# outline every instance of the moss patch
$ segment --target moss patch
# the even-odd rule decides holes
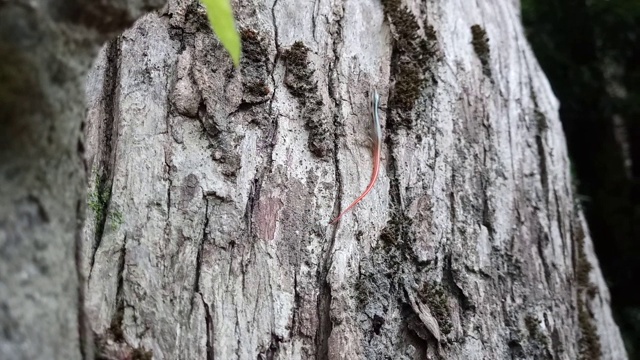
[[[242,73],[242,81],[244,89],[244,100],[249,103],[264,101],[266,96],[270,94],[271,91],[268,85],[269,66],[267,45],[264,37],[254,30],[250,29],[242,29],[240,33],[242,41],[243,51],[241,71]]]
[[[589,262],[584,251],[585,241],[585,234],[578,220],[572,226],[572,238],[575,248],[575,275],[578,288],[577,297],[578,323],[580,330],[580,337],[578,340],[580,359],[587,360],[596,360],[601,358],[601,346],[595,323],[592,316],[589,311],[587,302],[593,296],[594,286],[590,283],[589,276],[592,266]]]
[[[584,242],[585,236],[584,232],[580,226],[577,226],[574,234],[574,238],[576,250],[576,278],[578,285],[581,290],[588,288],[590,283],[589,276],[592,266],[586,257],[584,250]]]
[[[135,348],[132,352],[131,357],[132,360],[152,360],[153,356],[153,355],[152,351],[139,348]]]
[[[95,181],[95,190],[88,195],[87,204],[90,210],[94,213],[96,226],[96,238],[101,238],[107,223],[111,224],[111,229],[114,230],[118,229],[124,222],[123,214],[119,211],[115,210],[109,213],[108,210],[111,198],[111,188],[107,183],[105,176],[96,176]]]
[[[373,293],[373,289],[371,289],[370,283],[364,279],[359,279],[359,281],[354,285],[356,303],[359,311],[363,311],[366,305],[371,297]]]
[[[438,284],[424,284],[418,295],[421,301],[422,301],[428,305],[440,328],[441,334],[448,335],[452,329],[452,324],[450,320],[451,316],[446,295],[442,286]]]
[[[524,320],[525,322],[525,327],[526,327],[529,334],[531,338],[537,338],[539,335],[539,328],[540,320],[531,315],[527,315]]]
[[[580,356],[580,359],[587,360],[596,360],[601,358],[601,346],[597,332],[597,329],[585,303],[579,298],[578,301],[578,320],[581,333],[581,336],[578,343]]]
[[[391,216],[386,225],[381,231],[379,237],[387,254],[393,254],[400,257],[388,259],[394,264],[399,265],[403,263],[406,257],[413,257],[413,252],[410,245],[412,243],[410,230],[409,230],[412,225],[412,219],[397,211],[392,211]]]
[[[120,342],[124,341],[124,333],[122,329],[122,324],[124,317],[124,308],[118,308],[115,313],[111,321],[109,329],[110,334],[112,335],[115,341]]]
[[[243,58],[246,62],[257,63],[261,63],[265,61],[267,53],[267,48],[262,37],[255,30],[246,28],[240,31],[243,48]]]
[[[245,90],[249,96],[263,97],[269,94],[270,92],[269,86],[268,86],[266,82],[262,81],[259,81],[255,82],[248,82],[245,86]]]
[[[394,31],[394,41],[391,62],[391,75],[394,82],[390,90],[389,105],[392,114],[389,118],[391,128],[398,126],[410,127],[413,121],[409,112],[413,109],[414,105],[427,81],[426,71],[439,54],[437,38],[433,27],[425,23],[424,28],[425,36],[420,36],[420,27],[415,17],[406,7],[402,6],[400,0],[382,0],[384,12]]]
[[[525,326],[529,334],[531,341],[536,342],[541,345],[542,345],[543,349],[547,347],[548,343],[547,337],[545,335],[541,330],[540,325],[541,321],[534,316],[529,314],[530,315],[525,316],[524,323],[525,321]]]
[[[283,56],[287,69],[285,80],[285,84],[291,93],[298,98],[303,98],[307,95],[311,95],[317,92],[317,86],[313,79],[314,71],[308,67],[308,55],[309,49],[300,41],[296,41],[291,47],[284,52]]]
[[[91,209],[95,217],[97,237],[101,237],[103,228],[101,230],[106,219],[107,209],[111,196],[111,189],[107,184],[106,177],[96,175],[95,180],[95,188],[93,192],[89,193],[87,202],[89,209]]]
[[[476,24],[471,27],[472,39],[472,43],[474,50],[480,61],[482,65],[483,70],[483,74],[488,77],[491,77],[490,58],[490,53],[489,40],[486,32],[480,25]]]
[[[313,154],[321,158],[327,156],[332,150],[331,134],[328,120],[323,117],[321,111],[323,102],[318,93],[317,88],[317,83],[313,80],[314,72],[309,66],[308,57],[309,49],[300,41],[296,41],[292,46],[283,53],[283,57],[286,66],[285,85],[292,95],[296,97],[301,108],[302,117],[309,131],[308,147]]]
[[[396,245],[399,240],[400,234],[400,229],[403,223],[397,219],[397,216],[392,216],[388,221],[386,226],[381,230],[379,237],[382,242],[387,246],[392,247]]]

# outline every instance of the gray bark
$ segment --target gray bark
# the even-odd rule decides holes
[[[514,1],[468,2],[358,2],[243,2],[234,4],[243,38],[244,56],[241,68],[236,70],[207,26],[204,11],[189,1],[175,1],[159,14],[145,17],[104,50],[89,81],[88,157],[93,174],[92,193],[109,195],[96,221],[87,221],[85,262],[89,318],[109,354],[127,347],[152,352],[155,359],[381,359],[626,358],[621,339],[610,313],[608,292],[599,272],[584,221],[573,194],[564,137],[558,117],[558,104],[524,37]],[[372,163],[366,141],[370,122],[368,94],[370,86],[382,93],[385,140],[381,176],[371,194],[335,228],[326,223],[363,190],[369,179]]]
[[[157,14],[148,15],[103,49],[87,81],[86,155],[90,182],[87,219],[78,249],[78,273],[73,260],[77,222],[82,176],[76,150],[81,112],[66,114],[79,100],[78,85],[52,91],[67,108],[54,108],[55,124],[68,124],[67,132],[54,126],[65,147],[34,148],[23,178],[9,178],[19,145],[3,152],[0,221],[0,326],[0,353],[11,358],[76,358],[80,356],[77,283],[85,276],[86,314],[101,358],[208,359],[379,359],[626,358],[620,336],[610,314],[608,290],[602,279],[579,207],[574,200],[564,139],[557,115],[558,105],[525,40],[514,1],[406,3],[407,11],[396,2],[315,2],[286,1],[233,4],[243,33],[243,67],[235,69],[208,27],[203,9],[190,1],[175,0]],[[381,177],[370,195],[335,228],[326,223],[363,190],[371,170],[370,150],[365,144],[370,123],[367,92],[372,85],[382,94],[385,141]],[[42,263],[39,253],[55,268],[22,278],[18,268]],[[4,25],[20,22],[0,8],[2,41],[7,37]],[[36,66],[47,69],[46,58],[34,55]],[[77,81],[80,69],[68,76]]]
[[[119,2],[67,1],[0,1],[0,359],[67,359],[92,358],[90,338],[84,316],[81,280],[76,262],[84,213],[86,178],[82,155],[83,147],[81,125],[85,116],[84,95],[85,76],[100,46],[109,34],[123,29],[144,11],[151,9],[151,2],[133,1],[125,6]]]

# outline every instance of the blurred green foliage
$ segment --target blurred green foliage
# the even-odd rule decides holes
[[[236,67],[239,65],[241,53],[241,42],[240,37],[236,28],[232,10],[230,0],[201,0],[207,11],[208,18],[213,30],[223,45],[230,55]]]

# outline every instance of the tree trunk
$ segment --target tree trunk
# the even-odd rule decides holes
[[[564,138],[557,114],[557,103],[524,38],[517,8],[511,1],[497,1],[478,7],[456,2],[401,3],[397,1],[314,3],[282,1],[267,3],[235,3],[245,53],[240,70],[234,68],[207,25],[204,9],[189,1],[172,1],[161,14],[147,16],[104,50],[89,81],[88,157],[93,175],[91,195],[100,202],[86,229],[89,318],[106,354],[130,348],[150,352],[158,359],[348,359],[595,358],[620,359],[626,357],[620,336],[610,314],[608,293],[600,275],[581,213],[574,200]],[[371,122],[368,91],[372,86],[382,94],[384,135],[382,170],[374,191],[335,227],[326,224],[365,188],[372,164],[366,141]]]
[[[234,3],[243,40],[243,66],[236,70],[210,30],[203,9],[196,2],[175,0],[159,13],[146,16],[103,49],[87,82],[86,154],[90,181],[87,218],[79,251],[79,277],[72,262],[81,187],[81,170],[76,148],[79,114],[59,105],[78,104],[77,86],[53,90],[52,124],[68,123],[69,128],[54,128],[57,136],[70,138],[63,147],[32,148],[25,177],[8,177],[21,147],[3,149],[1,199],[11,205],[0,212],[0,294],[13,294],[0,297],[0,353],[12,358],[79,358],[77,283],[85,275],[86,309],[100,358],[209,359],[378,359],[626,358],[621,339],[610,313],[608,292],[598,268],[581,212],[574,199],[564,138],[557,114],[557,103],[524,38],[515,1],[469,2],[315,2]],[[366,187],[372,163],[366,141],[370,122],[370,86],[382,94],[383,156],[380,178],[370,195],[335,227],[326,224]],[[51,268],[33,268],[43,253]],[[34,55],[40,68],[51,66],[46,57]],[[50,89],[37,78],[29,89]],[[18,113],[33,111],[41,119],[44,112],[30,107]],[[27,346],[44,339],[33,352]],[[37,132],[32,138],[48,145]]]
[[[81,126],[85,116],[83,100],[86,73],[106,36],[131,24],[141,13],[159,5],[152,1],[132,1],[125,5],[115,1],[47,1],[0,0],[0,359],[92,359],[91,344],[82,304],[81,278],[76,261],[79,251],[84,210],[86,181],[85,168],[82,159],[83,145]]]

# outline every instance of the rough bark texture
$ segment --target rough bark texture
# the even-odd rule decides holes
[[[287,0],[235,4],[244,43],[242,68],[235,69],[208,27],[203,9],[194,2],[175,0],[158,14],[146,16],[103,50],[88,81],[87,158],[90,169],[89,214],[85,229],[80,268],[87,277],[88,316],[102,356],[107,358],[202,359],[427,359],[501,359],[506,358],[623,359],[627,356],[609,310],[609,300],[579,208],[574,203],[564,138],[557,116],[558,105],[525,40],[514,0],[400,2],[395,0],[315,2]],[[373,85],[382,95],[385,139],[382,174],[373,193],[335,228],[326,224],[366,186],[372,163],[365,143],[370,122],[367,91]]]
[[[95,3],[91,1],[14,1],[0,0],[0,359],[67,359],[92,358],[82,303],[81,280],[76,260],[79,250],[84,210],[86,179],[82,158],[83,148],[81,125],[85,116],[84,97],[85,76],[100,46],[111,32],[122,30],[144,11],[149,11],[152,1],[132,1],[124,5],[119,1]]]
[[[80,160],[81,78],[103,36],[124,27],[155,2],[0,2],[1,108],[3,131],[0,138],[0,354],[7,359],[89,359],[79,283],[85,274],[89,315],[102,358],[395,358],[624,358],[624,350],[608,310],[608,298],[581,215],[573,203],[563,136],[557,120],[557,105],[527,46],[512,2],[490,2],[480,8],[460,2],[409,4],[370,2],[304,3],[237,4],[246,53],[241,70],[234,70],[209,30],[202,10],[194,3],[173,1],[160,15],[149,16],[105,48],[89,80],[88,153],[92,184],[88,199],[90,214],[82,247],[77,227],[82,218],[83,168]],[[386,98],[384,171],[375,192],[335,229],[325,223],[363,189],[371,166],[364,140],[369,121],[365,91],[373,84]],[[80,274],[75,267],[75,251],[80,255]]]

